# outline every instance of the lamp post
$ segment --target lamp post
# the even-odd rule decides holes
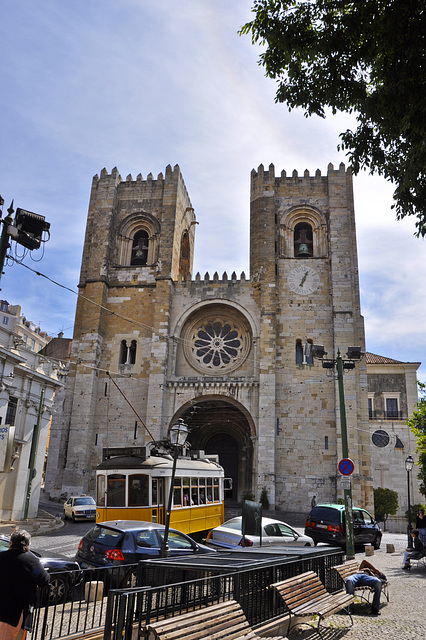
[[[173,448],[173,463],[169,489],[168,501],[165,522],[164,537],[163,535],[160,551],[160,557],[165,558],[169,556],[168,539],[173,496],[174,482],[179,449],[183,447],[186,441],[188,433],[188,428],[181,418],[170,429],[170,444]]]
[[[405,468],[407,472],[407,478],[408,500],[408,523],[407,528],[408,544],[408,548],[413,549],[413,540],[411,536],[412,525],[411,520],[411,514],[410,491],[410,473],[414,465],[414,460],[410,454],[405,461]]]
[[[322,359],[322,367],[328,369],[337,369],[337,375],[339,398],[341,432],[342,444],[342,455],[344,459],[349,457],[345,403],[343,379],[343,370],[350,370],[355,368],[355,360],[359,360],[362,355],[360,347],[348,347],[347,354],[348,360],[343,360],[339,350],[335,359],[325,359],[326,353],[323,346],[319,345],[313,345],[312,350],[312,356]],[[345,520],[346,540],[346,555],[347,559],[353,559],[355,555],[353,524],[351,482],[349,477],[349,487],[344,489]]]

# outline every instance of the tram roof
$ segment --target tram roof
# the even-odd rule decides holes
[[[106,459],[97,466],[97,470],[120,469],[141,469],[164,468],[171,468],[173,463],[172,456],[151,456],[145,459],[135,456],[117,456]],[[188,471],[205,470],[221,472],[222,468],[219,464],[206,458],[200,458],[194,459],[187,457],[180,457],[177,461],[177,469],[182,470],[188,469]]]

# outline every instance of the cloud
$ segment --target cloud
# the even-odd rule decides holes
[[[78,280],[92,176],[117,166],[122,176],[164,172],[165,166],[179,164],[197,216],[195,272],[249,272],[249,208],[250,170],[273,162],[277,173],[320,169],[325,174],[329,161],[337,167],[346,157],[337,151],[338,134],[354,124],[354,118],[343,114],[334,117],[306,119],[300,109],[289,112],[285,106],[274,104],[275,85],[257,64],[260,48],[252,45],[249,37],[238,37],[237,31],[250,17],[250,3],[225,0],[187,0],[182,3],[153,0],[104,0],[101,6],[92,0],[77,0],[70,4],[47,0],[41,4],[23,0],[16,0],[3,11],[0,32],[3,49],[9,55],[0,72],[3,96],[1,128],[2,140],[2,195],[7,201],[44,215],[51,224],[51,239],[44,252],[25,257],[25,263],[75,291]],[[424,322],[426,305],[420,276],[425,271],[424,242],[413,238],[413,221],[395,222],[391,209],[393,189],[380,178],[362,175],[354,180],[362,307],[366,320],[367,349],[402,360],[426,361]],[[75,296],[16,264],[2,276],[2,296],[25,309],[25,313],[51,334],[74,323]]]

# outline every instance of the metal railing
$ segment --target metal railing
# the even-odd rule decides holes
[[[256,626],[286,612],[283,604],[268,587],[272,583],[311,570],[315,571],[330,592],[341,589],[334,571],[330,571],[331,567],[343,563],[343,551],[324,547],[324,552],[319,553],[319,549],[304,552],[294,551],[294,555],[256,554],[239,554],[217,557],[213,554],[216,566],[208,554],[203,558],[173,558],[143,561],[138,564],[97,569],[83,569],[76,580],[74,572],[65,573],[67,584],[74,584],[73,588],[69,588],[59,602],[54,602],[47,589],[40,589],[34,613],[32,640],[52,640],[98,632],[104,635],[105,640],[131,640],[135,625],[139,627],[154,621],[234,598],[240,603],[251,625]],[[134,584],[151,586],[129,587]]]
[[[330,555],[301,559],[300,557],[276,559],[269,564],[260,562],[258,568],[239,569],[228,573],[216,573],[210,569],[205,577],[195,577],[192,569],[187,572],[180,567],[178,563],[173,567],[165,561],[154,568],[152,561],[140,562],[141,577],[144,581],[152,570],[151,578],[164,583],[157,586],[135,588],[130,590],[113,590],[109,592],[104,636],[104,640],[132,640],[137,625],[139,636],[143,637],[143,627],[153,622],[232,599],[239,602],[251,626],[255,627],[286,613],[286,607],[275,591],[269,588],[270,584],[312,570],[318,574],[330,592],[341,590],[337,574],[329,569],[343,561],[343,552],[330,550]],[[170,583],[174,574],[183,576],[183,580]],[[167,573],[167,581],[163,582]],[[191,572],[194,577],[189,579]]]
[[[79,572],[61,572],[61,576],[66,587],[64,593],[60,596],[50,591],[48,587],[38,590],[36,604],[33,615],[33,630],[31,636],[32,640],[56,640],[67,636],[84,634],[97,629],[102,631],[105,624],[107,604],[107,593],[109,589],[130,584],[137,579],[137,565],[122,566],[94,569],[84,569]]]

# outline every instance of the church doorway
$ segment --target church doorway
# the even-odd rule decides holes
[[[241,502],[244,492],[252,493],[254,460],[252,438],[252,422],[250,417],[242,407],[227,400],[211,398],[207,399],[198,399],[185,407],[184,411],[177,416],[183,418],[189,428],[190,432],[188,439],[193,450],[203,450],[208,454],[218,454],[219,462],[224,468],[226,477],[233,478],[233,490],[225,492],[225,499],[229,502]]]

